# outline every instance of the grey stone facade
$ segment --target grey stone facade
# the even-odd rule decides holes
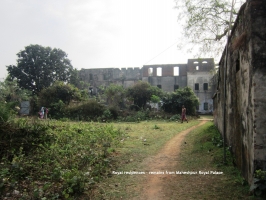
[[[83,69],[80,70],[80,76],[81,80],[85,82],[90,83],[90,90],[91,94],[97,94],[100,86],[106,87],[112,83],[122,85],[126,88],[131,86],[135,83],[140,80],[148,82],[153,86],[159,87],[164,91],[168,92],[172,92],[176,89],[181,88],[188,86],[191,87],[199,99],[200,103],[198,110],[199,113],[211,113],[213,108],[212,97],[214,93],[212,85],[211,78],[213,77],[212,73],[214,69],[214,59],[210,58],[206,58],[202,59],[189,59],[187,64],[171,64],[149,65],[145,65],[141,68],[124,68],[120,69],[116,68]]]

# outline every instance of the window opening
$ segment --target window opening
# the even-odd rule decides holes
[[[208,90],[208,83],[204,83],[203,86],[204,90]]]
[[[195,90],[199,90],[199,83],[195,83]]]
[[[174,67],[174,76],[179,76],[179,67]]]
[[[149,76],[153,76],[153,68],[149,68],[148,70],[148,74]]]
[[[162,68],[160,67],[158,68],[157,69],[157,76],[162,76]]]
[[[204,110],[208,110],[208,103],[206,101],[204,104]]]

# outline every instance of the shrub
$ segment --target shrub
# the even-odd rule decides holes
[[[14,103],[0,103],[0,123],[2,122],[6,122],[12,118],[15,114],[15,112],[12,108],[14,107]]]
[[[101,104],[100,104],[94,100],[90,100],[86,102],[78,105],[70,106],[65,109],[66,116],[64,117],[67,117],[71,119],[78,119],[88,121],[90,120],[97,121],[97,118],[102,116],[104,111],[104,106]]]
[[[170,119],[170,121],[179,121],[181,118],[179,114],[175,114],[177,115],[173,115]]]
[[[112,116],[112,118],[116,120],[118,118],[119,114],[119,112],[117,108],[115,107],[109,107],[109,111],[111,112]]]
[[[16,122],[10,123],[0,123],[0,140],[1,146],[0,157],[5,156],[6,156],[10,159],[21,151],[25,153],[32,151],[36,150],[35,149],[40,147],[40,145],[47,145],[51,142],[54,137],[53,135],[46,132],[48,128],[48,126],[40,123],[37,121],[32,122],[28,122],[27,119],[20,119]]]

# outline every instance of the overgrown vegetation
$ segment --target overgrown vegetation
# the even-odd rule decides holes
[[[188,87],[183,87],[185,88],[178,89],[174,92],[167,94],[162,98],[162,102],[163,102],[162,108],[165,112],[174,113],[180,113],[183,104],[186,108],[187,112],[187,114],[191,115],[195,115],[196,113],[196,108],[199,104],[199,101],[197,97],[194,93],[192,89]]]
[[[202,188],[202,190],[199,194],[204,194],[204,198],[208,199],[214,196],[218,199],[249,199],[249,197],[256,199],[249,191],[249,185],[242,176],[239,170],[235,167],[234,162],[234,157],[230,152],[228,148],[226,148],[226,164],[224,161],[224,156],[223,141],[219,132],[217,128],[210,121],[203,126],[196,130],[190,133],[185,140],[187,144],[183,144],[182,147],[184,150],[181,156],[183,168],[187,170],[191,170],[212,171],[222,172],[222,176],[217,175],[215,181],[209,178],[208,180],[206,177],[206,181],[210,182],[210,186],[206,190]],[[188,182],[192,181],[193,177],[188,177]]]
[[[227,165],[223,161],[223,150],[221,137],[217,129],[211,121],[189,133],[182,143],[181,148],[181,153],[177,160],[178,162],[176,170],[189,171],[211,171],[223,172],[223,175],[178,175],[174,178],[170,179],[175,187],[172,191],[177,192],[170,194],[173,196],[166,196],[165,199],[259,199],[249,193],[249,186],[242,177],[239,171],[232,163],[233,158],[229,151],[226,151],[227,159]],[[147,171],[152,170],[151,166],[145,166],[142,160],[149,159],[152,155],[154,156],[164,143],[184,128],[186,129],[192,125],[189,123],[181,124],[159,121],[161,122],[141,122],[141,126],[138,124],[115,124],[127,132],[128,137],[123,140],[124,146],[120,148],[116,151],[115,158],[120,164],[116,167],[114,171],[128,171],[132,170],[139,171]],[[146,191],[141,188],[145,185],[147,176],[137,175],[133,176],[113,175],[113,176],[101,182],[96,189],[95,195],[93,199],[116,199],[133,198],[138,199],[139,195]],[[192,120],[193,126],[199,122]],[[170,187],[169,183],[166,187]],[[180,191],[182,194],[180,197]]]
[[[97,182],[110,174],[110,169],[113,164],[110,154],[119,143],[122,137],[125,137],[124,133],[109,124],[104,125],[96,123],[75,123],[55,121],[33,121],[25,119],[21,119],[15,122],[6,122],[0,124],[1,161],[0,174],[0,194],[1,198],[12,196],[13,199],[70,199],[92,189]]]

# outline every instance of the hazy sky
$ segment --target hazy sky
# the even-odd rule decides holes
[[[193,57],[177,49],[177,44],[181,29],[177,21],[177,10],[173,9],[175,5],[174,0],[42,0],[38,1],[34,0],[1,0],[0,13],[0,25],[1,29],[0,34],[0,48],[1,52],[0,67],[0,81],[7,75],[6,66],[12,64],[16,65],[17,53],[25,47],[31,44],[37,44],[54,48],[59,48],[66,52],[72,63],[73,67],[79,69],[83,68],[134,67],[141,67],[146,64],[161,64],[186,63],[187,59]]]

